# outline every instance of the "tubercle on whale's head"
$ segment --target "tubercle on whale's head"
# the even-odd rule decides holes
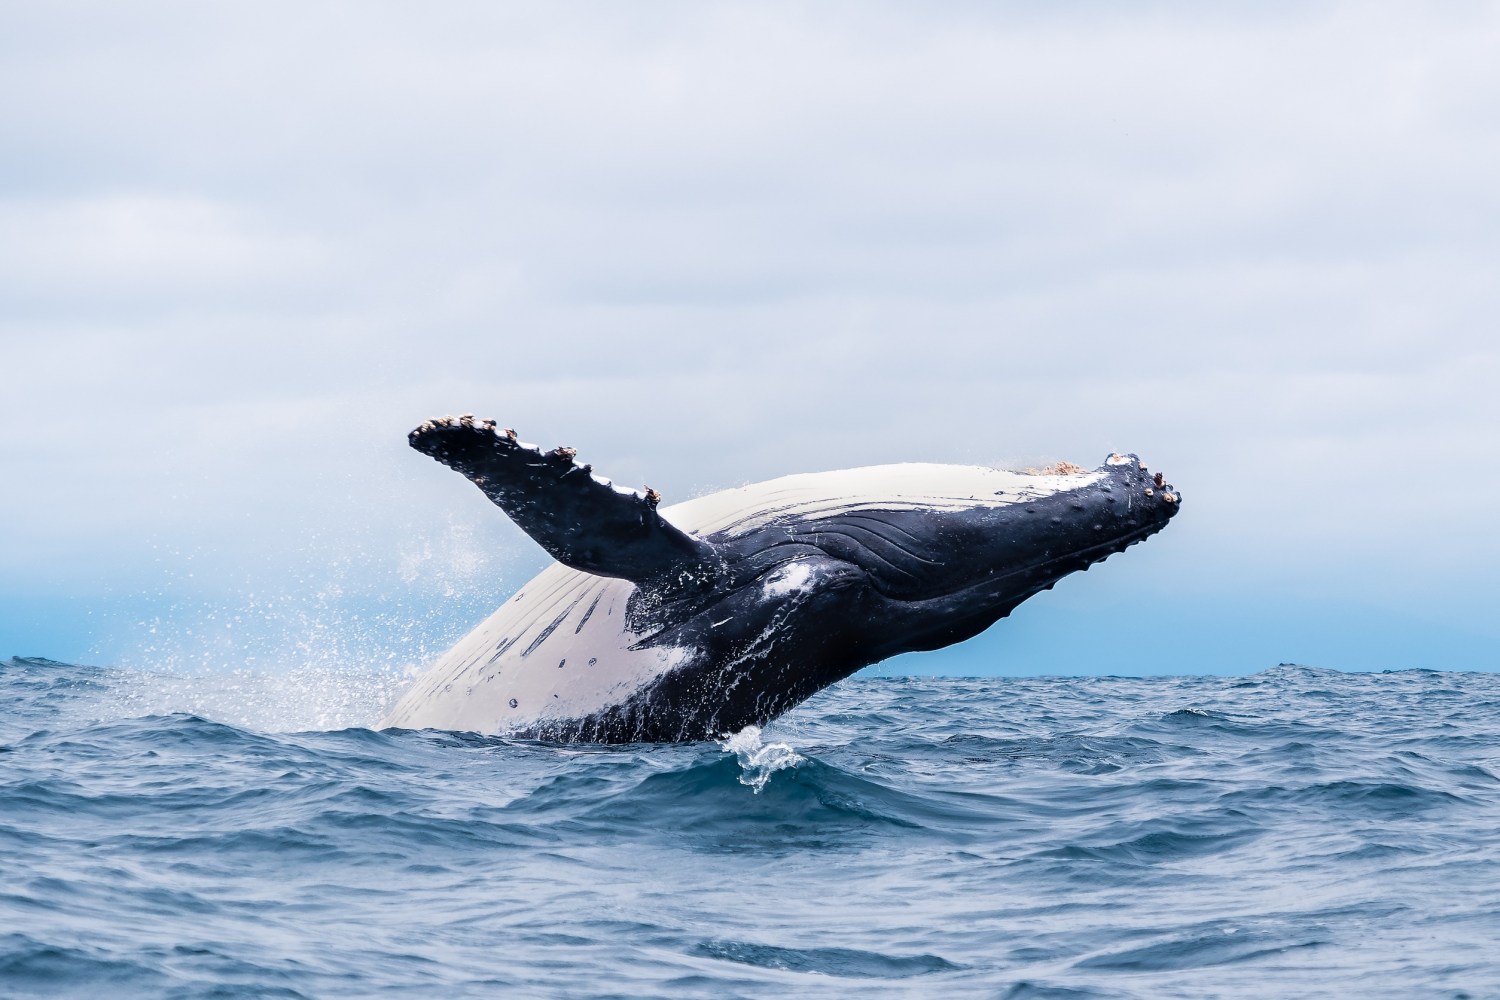
[[[1163,472],[1159,471],[1152,473],[1146,463],[1133,454],[1122,454],[1116,453],[1109,456],[1101,470],[1109,474],[1114,482],[1139,491],[1140,499],[1152,502],[1134,505],[1144,520],[1159,520],[1163,525],[1180,510],[1182,499],[1180,492],[1171,484],[1167,482]]]

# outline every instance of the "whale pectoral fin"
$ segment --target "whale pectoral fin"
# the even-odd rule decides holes
[[[408,434],[411,446],[466,476],[552,556],[568,567],[603,576],[622,578],[645,584],[699,571],[718,564],[712,545],[669,524],[655,510],[659,496],[649,489],[644,493],[620,488],[592,474],[591,467],[575,464],[573,449],[559,448],[549,452],[517,441],[515,432],[469,417],[429,420]]]

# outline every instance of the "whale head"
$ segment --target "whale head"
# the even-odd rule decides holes
[[[1000,502],[977,507],[961,516],[938,516],[931,527],[943,547],[956,562],[985,565],[987,579],[1022,578],[1050,583],[1069,572],[1081,570],[1161,530],[1181,510],[1182,496],[1161,472],[1154,473],[1134,454],[1111,454],[1099,468],[1088,470],[1066,463],[1021,474],[1036,484],[1003,487],[996,494]]]
[[[780,512],[768,522],[736,525],[775,543],[767,550],[796,558],[807,549],[862,571],[873,603],[852,643],[860,648],[859,660],[941,647],[979,633],[1031,596],[1161,530],[1182,509],[1181,493],[1133,454],[1112,454],[1093,471],[1066,463],[1021,473],[981,467],[908,464],[817,476],[817,491],[802,499],[799,477],[782,480]],[[843,499],[833,506],[818,499],[831,483]],[[793,570],[779,566],[768,579],[775,585]]]
[[[893,606],[905,605],[906,614],[895,617],[905,628],[892,639],[901,652],[935,648],[968,638],[1011,613],[1022,601],[1162,530],[1182,509],[1182,493],[1133,454],[1110,454],[1099,468],[1088,470],[1066,463],[1021,474],[1031,481],[997,489],[995,502],[960,511],[934,512],[925,519],[930,554],[940,564],[918,590],[891,594]]]

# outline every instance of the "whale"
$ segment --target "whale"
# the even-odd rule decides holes
[[[663,506],[657,490],[623,488],[578,462],[573,448],[542,449],[492,421],[467,415],[428,420],[409,433],[410,446],[465,476],[555,560],[418,677],[380,724],[382,728],[435,729],[568,743],[676,742],[714,739],[765,724],[827,686],[897,654],[938,649],[977,636],[1032,596],[1161,530],[1182,509],[1181,493],[1133,454],[1111,454],[1092,471],[1065,462],[1020,472],[977,466],[907,463],[790,475]]]

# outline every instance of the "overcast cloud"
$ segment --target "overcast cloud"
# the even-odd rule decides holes
[[[1185,515],[1165,534],[1037,600],[973,645],[901,666],[904,670],[1252,670],[1286,658],[1338,667],[1495,667],[1500,317],[1500,19],[1493,5],[1234,5],[751,4],[176,4],[13,4],[0,14],[0,450],[4,653],[149,661],[142,620],[180,631],[205,606],[229,616],[273,593],[307,631],[336,631],[339,602],[399,601],[366,643],[379,647],[406,615],[446,642],[543,563],[541,555],[468,484],[405,448],[405,431],[432,414],[491,415],[543,444],[570,444],[606,474],[680,498],[785,473],[902,460],[1024,464],[1060,457],[1094,466],[1110,450],[1135,450],[1183,489]]]

